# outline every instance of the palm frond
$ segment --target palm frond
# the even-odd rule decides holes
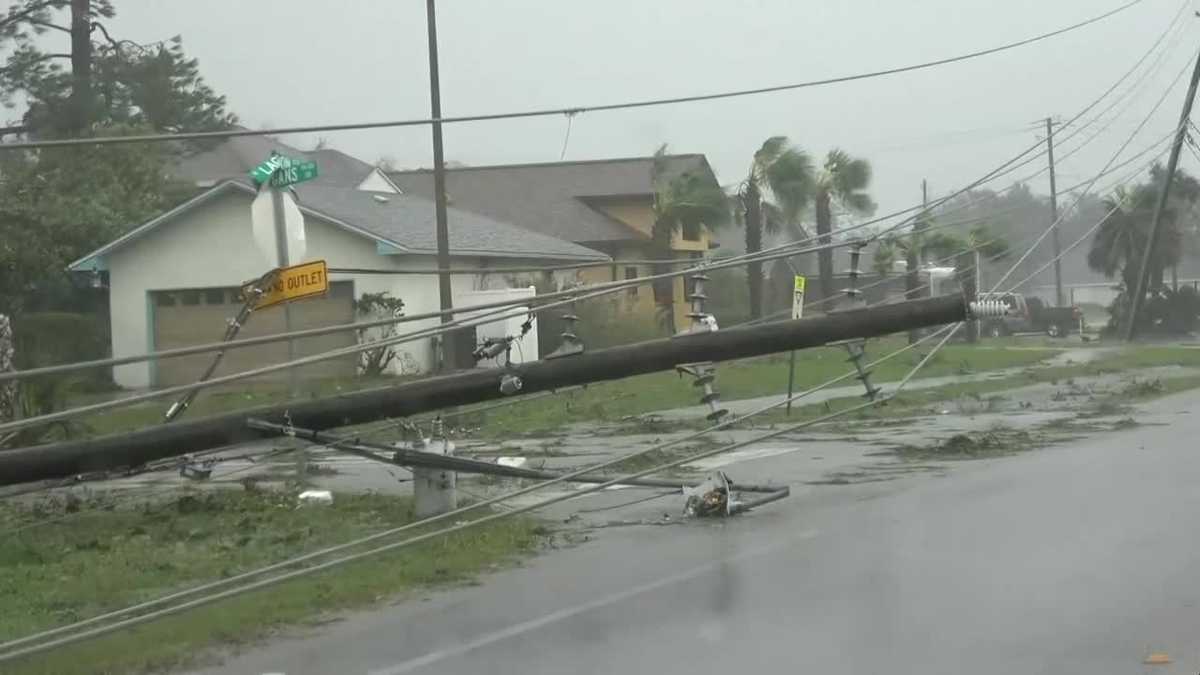
[[[794,147],[787,147],[765,169],[765,183],[781,209],[783,220],[790,222],[795,221],[807,206],[814,193],[815,177],[811,158],[804,151]]]
[[[761,186],[767,184],[767,169],[789,145],[789,139],[785,136],[780,135],[768,138],[754,154],[750,172],[750,179],[755,181]]]

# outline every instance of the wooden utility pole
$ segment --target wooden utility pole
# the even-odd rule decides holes
[[[82,134],[90,125],[92,114],[92,72],[91,11],[91,0],[71,0],[71,24],[70,28],[71,46],[71,67],[72,89],[70,99],[69,126],[68,131],[73,134]]]
[[[1053,122],[1051,116],[1045,119],[1049,174],[1052,239],[1054,259],[1053,265],[1055,282],[1056,300],[1056,306],[1061,307],[1066,305],[1062,281],[1061,266],[1061,248],[1059,230],[1057,223],[1058,217],[1056,183],[1056,176],[1053,145]]]
[[[450,264],[443,142],[441,118],[439,64],[437,40],[435,0],[426,0],[431,108],[431,116],[435,121],[431,124],[434,168],[433,168],[439,301],[441,311],[453,308],[451,277],[449,273]],[[453,366],[456,353],[453,331],[443,334],[441,341],[443,357],[443,363]],[[447,323],[453,319],[452,315],[444,314],[441,323]]]
[[[140,466],[146,463],[260,438],[247,424],[248,418],[320,431],[363,423],[386,417],[404,417],[449,407],[506,398],[517,387],[522,395],[671,369],[677,364],[732,360],[818,346],[847,339],[877,337],[920,327],[938,326],[967,319],[967,306],[961,294],[833,313],[817,317],[659,339],[494,369],[471,369],[450,375],[316,399],[262,407],[144,428],[128,433],[0,451],[0,485],[71,476],[94,471]]]
[[[1160,189],[1146,246],[1142,258],[1137,278],[1137,283],[1132,295],[1125,330],[1125,339],[1130,342],[1136,335],[1137,316],[1142,306],[1147,287],[1153,253],[1157,246],[1161,222],[1177,167],[1182,146],[1186,138],[1193,103],[1200,80],[1200,54],[1198,54],[1185,100],[1178,127],[1168,160],[1165,179]]]

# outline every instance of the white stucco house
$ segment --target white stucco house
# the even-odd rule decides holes
[[[305,219],[307,246],[305,260],[325,260],[330,270],[330,292],[324,297],[294,302],[291,307],[295,329],[356,321],[354,301],[365,293],[387,292],[404,301],[406,315],[438,310],[434,203],[424,198],[401,193],[379,170],[335,151],[304,153],[268,139],[243,136],[185,162],[177,173],[203,188],[198,195],[70,264],[70,269],[108,279],[113,356],[118,357],[220,340],[228,322],[240,308],[239,286],[271,269],[271,258],[256,247],[252,233],[250,204],[258,192],[244,172],[276,149],[291,156],[306,155],[317,160],[323,177],[295,187],[295,195]],[[523,266],[609,259],[598,251],[453,207],[449,211],[450,249],[454,268]],[[115,367],[116,384],[129,388],[155,387],[193,381],[212,357],[206,354]],[[464,307],[501,298],[532,295],[532,288],[508,288],[509,280],[493,274],[453,276],[454,305]],[[283,342],[228,351],[218,375],[285,360],[288,347]],[[426,339],[398,346],[392,371],[406,374],[429,370],[437,357],[433,341]],[[297,340],[297,355],[314,354],[378,335],[346,332]],[[239,338],[284,331],[282,306],[253,312]],[[353,377],[357,359],[343,358],[302,368],[302,377]],[[514,334],[521,319],[479,327],[479,335]],[[513,360],[537,358],[537,335],[530,335]],[[405,332],[435,325],[438,321],[400,323],[399,330]],[[425,274],[389,275],[389,271],[429,271]]]

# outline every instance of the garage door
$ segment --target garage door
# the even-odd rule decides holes
[[[236,316],[241,306],[238,288],[197,289],[152,292],[154,348],[160,350],[218,341],[222,339],[228,320]],[[295,330],[347,323],[354,320],[352,282],[333,282],[326,296],[291,303],[292,323]],[[287,360],[288,348],[285,342],[228,350],[215,375],[229,374]],[[154,386],[168,386],[196,381],[213,358],[213,354],[199,354],[159,361],[154,371]],[[253,312],[240,331],[239,338],[285,332],[284,309],[281,305]],[[356,357],[348,356],[302,367],[299,372],[303,380],[353,377],[356,369]],[[305,356],[354,344],[356,339],[353,331],[296,340],[297,356]],[[287,381],[287,371],[282,371],[249,381],[260,383],[282,383]]]

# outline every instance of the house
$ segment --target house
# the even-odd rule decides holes
[[[318,164],[319,174],[313,183],[331,187],[354,188],[383,192],[399,192],[397,188],[381,170],[366,162],[332,148],[322,148],[311,151],[304,151],[267,136],[241,136],[224,139],[217,144],[198,152],[182,155],[169,170],[174,178],[194,183],[201,188],[211,187],[222,180],[244,178],[248,172],[263,161],[274,151],[293,158],[311,160]]]
[[[324,297],[291,304],[293,328],[299,329],[355,321],[355,301],[365,293],[387,293],[404,301],[407,315],[438,310],[434,204],[426,198],[398,192],[386,177],[367,164],[324,150],[307,154],[266,139],[240,137],[177,166],[176,175],[195,181],[202,191],[184,203],[135,228],[71,264],[69,269],[108,277],[113,355],[117,357],[221,340],[229,319],[238,314],[241,284],[274,268],[274,257],[256,248],[252,233],[250,204],[258,192],[241,168],[262,161],[272,149],[317,159],[322,178],[295,186],[297,201],[306,220],[307,260],[324,259],[330,268],[330,292]],[[448,212],[452,265],[465,268],[541,265],[608,260],[597,250],[516,226],[503,220],[452,207]],[[132,388],[155,387],[194,381],[212,359],[211,353],[115,367],[113,376],[119,385]],[[532,295],[532,288],[508,289],[499,275],[455,275],[452,280],[455,307],[491,300]],[[289,352],[286,342],[229,350],[217,375],[286,360]],[[433,340],[400,344],[393,371],[407,373],[429,370],[438,358]],[[348,346],[371,335],[343,332],[294,341],[297,357]],[[285,326],[282,306],[253,312],[238,337],[282,332]],[[300,370],[303,378],[334,378],[354,376],[358,359],[349,357],[308,366]],[[534,335],[513,358],[537,359]],[[513,333],[511,322],[482,325],[479,332]],[[399,324],[402,333],[438,324],[434,320]]]
[[[643,277],[653,273],[649,266],[632,262],[654,258],[651,246],[655,184],[653,156],[612,159],[503,165],[453,167],[446,170],[446,191],[449,204],[596,250],[612,258],[612,265],[581,270],[577,278],[586,284]],[[662,295],[670,289],[676,327],[688,326],[685,280],[677,277],[671,285],[646,286],[628,291],[621,300],[627,310],[651,314],[668,299]],[[713,246],[707,227],[679,229],[670,244],[674,257],[700,258]],[[659,180],[666,181],[687,171],[695,172],[717,185],[717,179],[703,154],[679,154],[666,157],[665,171]],[[404,194],[434,196],[432,170],[388,171],[387,176]]]

